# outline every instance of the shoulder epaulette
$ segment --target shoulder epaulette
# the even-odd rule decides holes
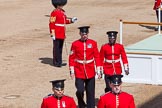
[[[44,99],[50,97],[54,95],[52,94],[48,94],[48,95],[44,97]]]
[[[101,95],[102,96],[106,95],[107,94],[111,93],[111,91],[107,92]]]
[[[63,95],[66,97],[73,98],[73,97],[67,95]]]

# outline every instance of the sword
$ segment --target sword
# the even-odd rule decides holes
[[[68,53],[66,42],[66,39],[65,41],[65,45],[66,55],[70,55]]]

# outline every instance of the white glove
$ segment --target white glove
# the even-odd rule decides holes
[[[55,36],[51,36],[52,40],[55,40]]]
[[[129,68],[128,64],[124,64],[124,70],[127,70],[125,71],[129,70]]]
[[[70,66],[69,68],[70,72],[70,74],[74,74],[74,66]]]
[[[72,22],[73,23],[77,21],[77,17],[73,17],[71,20]]]
[[[104,73],[103,66],[100,67],[101,71],[101,75]]]
[[[129,68],[128,64],[124,64],[124,66],[125,74],[128,75],[129,73]]]
[[[75,77],[74,71],[74,67],[72,66],[69,67],[70,73],[71,80],[72,79],[76,78]]]
[[[101,67],[99,65],[96,70],[98,77],[98,79],[102,78]]]

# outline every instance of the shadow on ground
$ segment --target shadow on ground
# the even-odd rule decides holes
[[[53,66],[53,58],[43,57],[45,58],[40,58],[38,59],[42,62],[40,63],[46,64],[50,64],[48,65]],[[66,60],[62,60],[64,62],[62,63],[64,67],[65,66],[67,65]]]
[[[45,64],[49,64],[49,65],[53,66],[53,59],[52,58],[44,57],[45,58],[40,58],[38,59],[42,62],[41,63]]]
[[[148,29],[156,31],[157,29],[157,27],[153,26],[151,26],[139,24],[139,26],[144,27]]]
[[[138,107],[139,108],[162,108],[162,91],[160,94],[156,96],[152,99],[151,99]],[[147,95],[147,94],[146,93],[146,95]]]

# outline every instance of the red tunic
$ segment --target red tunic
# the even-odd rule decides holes
[[[77,108],[75,102],[73,98],[68,96],[63,96],[63,97],[59,99],[55,98],[52,94],[51,96],[49,96],[45,98],[44,98],[42,103],[41,108]]]
[[[114,46],[110,46],[107,42],[107,44],[105,44],[101,47],[100,54],[100,59],[104,70],[104,74],[108,75],[112,75],[115,74],[114,72],[116,72],[116,75],[117,74],[121,74],[122,73],[122,69],[121,64],[119,60],[120,60],[120,56],[123,63],[125,66],[128,65],[128,61],[127,58],[123,45],[121,44],[116,43]],[[105,59],[109,61],[111,61],[115,60],[117,62],[106,62]]]
[[[66,35],[65,37],[65,28],[66,30],[65,26],[66,24],[70,24],[71,22],[71,21],[69,18],[68,20],[63,9],[55,9],[51,14],[49,22],[49,25],[50,33],[51,33],[53,29],[55,33],[55,38],[58,39],[65,39]]]
[[[153,9],[155,10],[159,8],[161,4],[161,0],[155,0],[154,6]]]
[[[98,47],[97,46],[97,42],[93,40],[89,39],[87,40],[85,41],[87,42],[83,42],[79,40],[78,40],[72,43],[71,49],[71,53],[69,57],[69,67],[74,67],[75,77],[78,78],[87,79],[91,78],[95,76],[95,69],[94,64],[95,66],[95,63],[97,68],[100,64]],[[81,63],[77,62],[77,60],[82,61],[88,61],[91,63]]]
[[[133,96],[125,92],[121,92],[120,94],[116,95],[111,92],[107,92],[109,93],[105,93],[104,95],[100,96],[99,102],[98,103],[98,107],[96,108],[135,108],[135,105]]]

